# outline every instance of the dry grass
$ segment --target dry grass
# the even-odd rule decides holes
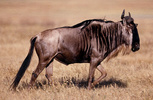
[[[22,100],[113,100],[153,100],[153,40],[153,8],[153,4],[152,0],[129,0],[125,1],[119,0],[93,0],[66,0],[63,2],[60,0],[56,0],[31,1],[7,0],[5,1],[0,1],[0,66],[1,70],[0,77],[0,100],[20,100],[22,97]],[[89,66],[88,68],[89,64],[75,64],[67,66],[64,65],[55,61],[54,64],[54,85],[52,86],[47,85],[47,82],[45,78],[45,70],[40,74],[37,80],[34,88],[30,90],[27,89],[27,85],[30,79],[32,71],[34,70],[38,61],[35,52],[31,64],[25,74],[20,83],[18,88],[18,92],[9,91],[9,87],[20,66],[28,51],[30,45],[29,41],[32,36],[46,29],[51,28],[63,26],[72,25],[86,19],[97,18],[103,18],[110,19],[116,21],[120,20],[121,13],[124,8],[128,11],[130,11],[132,15],[135,19],[135,22],[139,24],[138,29],[140,36],[141,44],[141,48],[138,52],[125,56],[119,56],[116,58],[111,60],[107,63],[102,63],[108,74],[108,76],[97,85],[93,90],[89,91],[86,89],[87,85],[87,81]],[[97,78],[100,74],[96,71],[95,77]]]

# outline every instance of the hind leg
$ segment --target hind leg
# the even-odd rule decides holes
[[[36,52],[38,56],[39,60],[39,62],[34,72],[33,72],[31,77],[30,86],[33,86],[35,82],[35,81],[40,73],[42,72],[44,68],[48,66],[53,60],[56,54],[56,51],[54,50],[50,51],[44,47],[43,46],[45,45],[41,46],[38,44],[36,46]]]
[[[53,54],[53,56],[49,56],[40,58],[39,61],[38,65],[36,69],[32,74],[31,81],[30,82],[30,86],[33,86],[35,81],[38,76],[43,70],[45,68],[47,68],[46,73],[47,71],[46,77],[47,75],[47,80],[48,78],[49,82],[51,82],[51,78],[50,78],[53,74],[52,75],[53,70],[52,66],[53,68],[52,64],[53,60],[57,54],[55,54],[57,53]]]
[[[51,85],[53,82],[52,78],[53,74],[53,62],[49,63],[51,64],[46,68],[46,75],[45,75],[48,80],[48,84]]]
[[[43,62],[39,61],[39,62],[36,69],[35,68],[35,72],[34,70],[31,77],[30,86],[33,86],[35,82],[35,81],[40,73],[41,73],[46,66],[47,66],[48,62],[49,61]]]

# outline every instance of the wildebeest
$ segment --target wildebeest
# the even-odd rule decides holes
[[[35,81],[38,76],[43,70],[45,67],[46,69],[46,79],[47,77],[49,83],[53,82],[52,81],[53,71],[53,60],[55,59],[60,62],[67,65],[75,63],[90,63],[89,73],[88,88],[89,89],[90,89],[106,76],[107,74],[103,67],[99,64],[106,58],[110,58],[115,55],[116,55],[120,52],[122,48],[127,48],[125,49],[131,48],[132,52],[138,51],[140,47],[138,31],[137,30],[137,26],[134,22],[134,19],[132,18],[130,13],[129,12],[129,16],[124,16],[125,14],[125,10],[123,10],[123,12],[121,16],[121,21],[116,22],[99,19],[86,20],[80,23],[70,27],[62,27],[53,29],[49,29],[42,32],[31,38],[31,44],[29,52],[27,56],[23,62],[11,86],[14,90],[17,87],[21,79],[24,74],[30,63],[34,48],[35,48],[37,54],[39,59],[39,62],[36,69],[35,70],[32,74],[31,80],[29,86],[33,86]],[[92,83],[93,76],[94,78],[94,73],[97,68],[101,72],[101,76]]]

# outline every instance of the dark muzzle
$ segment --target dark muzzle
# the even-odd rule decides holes
[[[139,50],[140,48],[140,44],[138,43],[136,43],[132,45],[132,51],[134,52]]]

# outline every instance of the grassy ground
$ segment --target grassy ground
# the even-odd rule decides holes
[[[0,1],[0,72],[0,100],[20,100],[22,97],[22,100],[113,100],[153,100],[153,46],[153,27],[153,4],[152,0],[130,0],[126,1],[118,0],[78,0],[64,0],[66,1],[58,0],[47,0],[39,1],[21,0],[23,1],[15,0],[11,1],[8,0],[4,1]],[[141,45],[141,49],[137,52],[129,55],[123,56],[119,56],[113,59],[108,62],[102,62],[101,65],[103,65],[107,72],[108,76],[97,85],[93,90],[89,91],[86,89],[87,85],[87,81],[89,66],[89,64],[75,64],[67,66],[64,65],[55,61],[54,64],[54,85],[52,86],[47,85],[47,81],[45,77],[45,70],[40,74],[36,82],[34,89],[28,90],[27,85],[30,79],[32,71],[35,69],[38,62],[38,59],[35,53],[34,54],[31,64],[25,74],[20,83],[18,87],[18,92],[9,91],[9,87],[19,68],[22,62],[26,56],[28,52],[30,44],[29,41],[31,37],[46,29],[64,26],[73,25],[81,21],[86,19],[99,18],[104,18],[115,21],[119,21],[123,9],[127,10],[126,11],[126,15],[130,11],[137,24],[138,22],[138,29],[140,37]],[[97,78],[100,74],[96,70],[95,77]]]

